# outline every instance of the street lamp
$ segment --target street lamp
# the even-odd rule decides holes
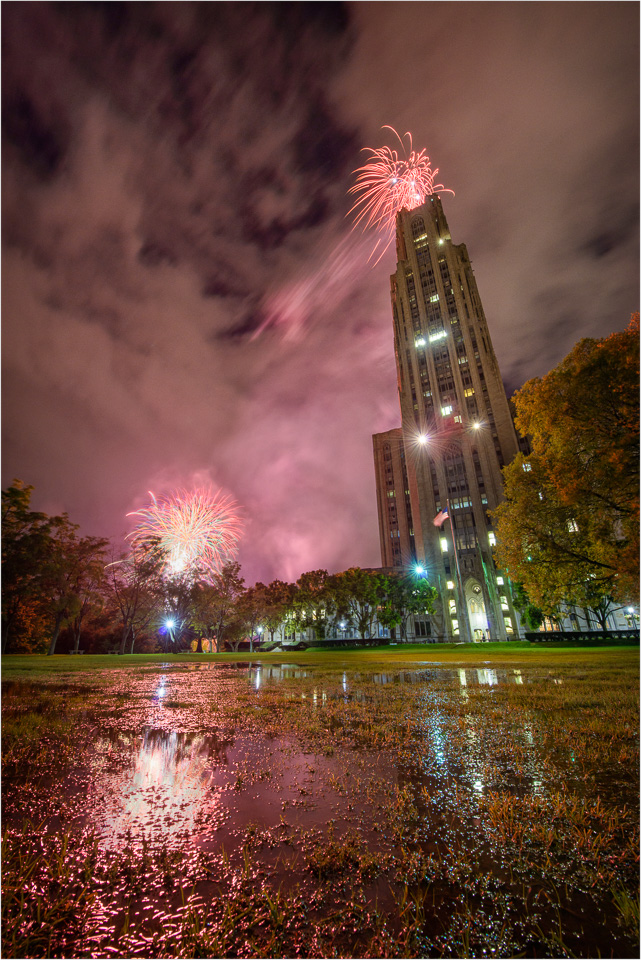
[[[628,607],[627,612],[629,615],[633,625],[633,629],[636,629],[637,625],[637,623],[635,613],[635,609],[632,607]]]
[[[172,618],[166,619],[164,624],[166,631],[169,635],[169,638],[174,645],[175,641],[173,634],[173,631],[176,626],[176,621]]]

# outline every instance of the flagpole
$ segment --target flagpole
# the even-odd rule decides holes
[[[458,581],[460,602],[459,605],[459,632],[465,624],[466,642],[472,642],[471,633],[468,621],[467,609],[462,578],[460,569],[455,530],[453,520],[453,511],[448,497],[447,500],[447,511],[451,529],[454,555]]]

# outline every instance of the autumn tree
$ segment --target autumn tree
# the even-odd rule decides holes
[[[162,570],[165,558],[157,543],[150,544],[133,544],[130,551],[107,566],[107,583],[112,602],[119,615],[121,634],[119,655],[125,654],[128,643],[131,639],[131,652],[133,652],[137,630],[145,629],[159,613],[161,608],[162,590]]]
[[[174,652],[179,652],[190,642],[193,623],[193,605],[194,589],[190,575],[185,572],[179,572],[168,576],[165,569],[163,576],[159,579],[158,594],[160,602],[158,610],[158,618],[163,621],[162,633],[165,638],[164,644],[165,650],[170,649]],[[202,652],[202,644],[199,651]]]
[[[2,653],[6,652],[25,630],[25,625],[29,623],[31,634],[35,625],[46,621],[44,581],[44,569],[52,550],[52,535],[62,519],[31,510],[30,506],[33,487],[15,479],[11,486],[2,491]]]
[[[436,590],[425,577],[417,577],[412,574],[392,573],[384,577],[382,585],[382,599],[378,614],[379,623],[390,628],[400,627],[400,634],[401,640],[407,640],[407,628],[410,615],[427,615],[433,613],[435,608],[435,601],[438,595]]]
[[[298,631],[305,632],[312,629],[317,638],[322,639],[326,636],[327,626],[330,618],[335,611],[335,600],[332,581],[326,570],[315,570],[303,574],[296,582],[297,591],[293,594],[291,613],[292,621]]]
[[[594,609],[603,596],[624,604],[638,595],[639,567],[639,315],[634,316],[626,330],[603,339],[582,339],[565,359],[544,378],[531,380],[514,396],[518,432],[530,438],[531,454],[518,456],[504,471],[506,500],[492,513],[498,541],[496,558],[512,579],[522,584],[533,604],[544,610],[564,602]]]
[[[291,611],[296,588],[294,585],[278,580],[274,580],[269,585],[256,584],[257,589],[260,589],[263,596],[265,605],[264,622],[270,633],[270,641],[274,642],[274,633],[286,618],[287,614]]]
[[[266,594],[264,585],[259,583],[252,587],[246,588],[240,595],[236,604],[237,613],[244,626],[250,642],[250,652],[253,652],[254,635],[258,626],[264,622],[268,609]]]
[[[331,579],[337,618],[343,618],[355,626],[361,638],[366,639],[371,637],[378,609],[384,598],[385,579],[381,574],[359,568],[351,568],[335,575]]]
[[[78,647],[82,621],[89,603],[96,598],[99,587],[103,581],[108,541],[102,538],[77,536],[77,525],[71,524],[65,513],[58,524],[52,539],[49,555],[43,569],[43,584],[51,608],[52,632],[47,655],[55,653],[58,637],[63,626],[76,623],[76,652]]]
[[[54,653],[61,629],[76,620],[80,629],[82,614],[102,575],[107,541],[98,537],[78,537],[78,528],[66,515],[50,517],[30,509],[32,487],[16,480],[2,493],[3,653],[16,631],[16,627],[33,638],[36,625],[40,636],[37,647],[45,640],[44,627],[49,638],[48,654]]]
[[[219,571],[211,575],[209,581],[196,584],[192,594],[192,624],[201,638],[205,633],[215,637],[216,652],[221,652],[226,632],[236,621],[236,605],[243,591],[244,581],[240,574],[240,564],[236,561],[228,561]]]

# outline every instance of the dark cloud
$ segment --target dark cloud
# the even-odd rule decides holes
[[[121,536],[127,512],[140,506],[149,488],[160,493],[195,482],[224,487],[240,502],[248,525],[241,558],[248,578],[297,577],[303,569],[378,564],[379,552],[370,435],[399,423],[387,278],[395,267],[392,247],[375,267],[368,259],[375,239],[350,230],[347,191],[364,145],[381,145],[383,123],[413,131],[416,147],[426,146],[443,183],[457,192],[443,201],[454,241],[467,243],[508,391],[555,365],[581,336],[601,336],[624,326],[638,299],[638,10],[633,4],[303,3],[34,3],[3,6],[4,279],[3,330],[4,482],[17,475],[34,484],[41,509],[65,509],[90,533]]]

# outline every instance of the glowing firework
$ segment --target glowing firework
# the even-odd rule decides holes
[[[218,493],[214,495],[208,490],[198,490],[191,492],[180,491],[169,497],[157,498],[150,492],[153,501],[147,506],[128,515],[140,518],[137,528],[131,536],[133,541],[141,544],[157,542],[166,555],[165,571],[171,574],[189,574],[197,571],[205,575],[218,571],[224,563],[236,554],[238,542],[242,529],[242,522],[235,512],[237,506],[231,498]]]
[[[387,126],[382,128],[392,130],[401,144],[405,153],[405,157],[400,157],[397,151],[386,146],[378,149],[366,147],[362,149],[372,154],[370,161],[355,171],[357,176],[355,185],[348,190],[350,194],[359,195],[349,212],[356,213],[355,224],[363,223],[365,228],[372,227],[382,231],[387,238],[386,250],[393,237],[395,229],[396,214],[403,208],[410,210],[422,204],[429,195],[442,192],[454,192],[434,182],[439,168],[432,170],[429,157],[423,149],[419,154],[412,149],[412,138],[409,132],[403,135],[409,139],[409,154],[402,139],[393,127]]]

